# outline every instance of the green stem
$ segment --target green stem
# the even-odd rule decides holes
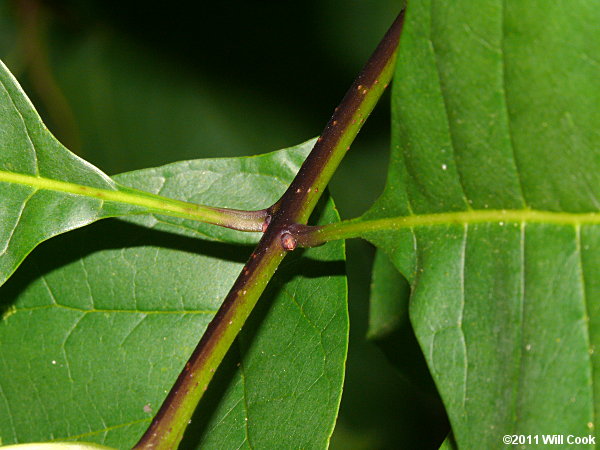
[[[269,281],[288,250],[295,249],[295,242],[291,233],[294,224],[306,222],[335,170],[339,164],[364,121],[371,111],[391,78],[403,20],[403,11],[396,20],[344,98],[288,189],[277,203],[268,209],[267,227],[261,240],[237,279],[216,315],[211,322],[150,426],[134,448],[139,449],[172,449],[177,447],[196,407],[220,363],[250,314]]]
[[[190,357],[178,379],[145,434],[134,448],[141,449],[173,449],[177,447],[194,412],[209,383],[221,362],[258,300],[285,255],[284,251],[280,244],[280,237],[275,233],[266,233],[259,246],[245,266],[242,273],[237,279],[222,305],[204,333],[200,342]]]
[[[205,206],[172,199],[122,186],[115,190],[104,189],[87,186],[35,176],[15,173],[0,170],[0,182],[24,185],[33,188],[65,193],[94,198],[107,202],[114,202],[144,207],[140,214],[153,213],[184,218],[208,223],[243,231],[262,231],[263,225],[267,215],[266,210],[252,211],[246,211]]]
[[[421,227],[480,224],[485,223],[495,223],[502,226],[515,223],[539,223],[566,226],[595,225],[600,224],[600,213],[572,213],[523,209],[519,210],[472,210],[432,214],[414,215],[382,219],[366,220],[359,218],[321,226],[298,226],[292,230],[292,234],[298,245],[304,247],[313,247],[335,240],[362,237],[372,232],[411,229]]]
[[[305,224],[328,183],[366,120],[391,80],[395,66],[398,44],[404,18],[403,11],[390,28],[369,60],[340,103],[314,147],[286,192],[279,201],[269,211],[275,213],[284,206],[290,211],[284,213],[290,221]]]

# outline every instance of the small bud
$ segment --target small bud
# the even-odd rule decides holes
[[[281,239],[282,245],[284,249],[290,251],[295,249],[297,244],[296,239],[288,232],[284,232],[281,237]]]

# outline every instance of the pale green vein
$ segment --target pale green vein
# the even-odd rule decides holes
[[[5,242],[3,249],[0,252],[0,256],[6,254],[12,241],[15,232],[22,218],[24,212],[30,199],[34,196],[37,191],[38,190],[34,190],[26,197],[22,203],[17,217],[14,226],[12,226],[8,237]]]
[[[141,423],[150,422],[152,418],[148,417],[149,418],[140,419],[126,423],[107,427],[103,429],[88,432],[76,435],[64,437],[53,439],[49,442],[56,442],[70,440],[80,440],[84,438],[115,430],[116,429],[122,428],[139,424]]]
[[[521,210],[475,210],[416,215],[370,220],[364,220],[359,218],[319,227],[309,227],[309,231],[302,233],[299,237],[299,243],[306,245],[316,245],[333,240],[360,237],[373,232],[398,230],[437,226],[463,225],[486,223],[495,223],[499,225],[533,223],[565,226],[600,225],[600,213],[595,212],[587,213],[579,213],[557,212],[523,209]]]
[[[244,411],[244,425],[245,439],[250,449],[253,449],[250,439],[249,420],[249,407],[247,399],[247,394],[246,379],[243,359],[244,359],[243,351],[241,347],[241,343],[238,338],[238,349],[240,358],[239,363],[239,371],[241,383],[242,391],[242,404]]]
[[[519,345],[517,349],[516,360],[518,371],[515,371],[515,379],[513,385],[513,404],[512,408],[514,412],[514,417],[521,417],[522,404],[520,400],[522,391],[524,391],[523,381],[524,361],[524,353],[526,346],[524,339],[525,331],[525,311],[525,289],[526,285],[525,274],[525,243],[526,231],[525,233],[526,224],[522,223],[520,227],[519,250],[519,265],[520,269],[519,278],[519,299],[518,335],[517,337]]]
[[[104,189],[30,175],[14,173],[0,170],[0,183],[8,183],[22,185],[44,190],[64,193],[97,199],[101,201],[118,203],[141,207],[146,209],[137,213],[155,213],[209,223],[247,231],[261,231],[264,218],[260,212],[254,211],[243,211],[219,208],[194,204],[124,187],[114,190]]]
[[[583,262],[583,250],[581,232],[581,226],[576,226],[576,246],[578,258],[578,266],[583,304],[583,329],[587,350],[587,356],[589,363],[591,409],[590,414],[592,419],[590,423],[595,424],[596,422],[596,406],[594,399],[596,395],[594,381],[593,383],[594,377],[593,348],[590,327],[590,310],[584,269],[585,265]]]
[[[515,142],[512,129],[512,119],[509,106],[509,98],[506,87],[508,86],[507,79],[507,73],[506,64],[507,60],[505,47],[506,29],[506,0],[500,2],[502,11],[501,12],[500,46],[501,56],[500,60],[501,68],[501,78],[502,82],[500,87],[502,95],[502,109],[506,122],[506,127],[508,140],[511,150],[513,168],[518,186],[522,205],[526,205],[527,201],[525,195],[525,191],[521,174],[519,167]]]
[[[17,106],[14,99],[9,90],[4,82],[0,81],[0,84],[5,92],[13,107],[14,111],[16,111],[23,126],[23,129],[29,145],[27,146],[30,148],[35,165],[35,171],[37,175],[39,172],[39,163],[36,149],[33,143],[29,129],[21,111]],[[9,74],[10,79],[10,73],[4,64],[0,60],[0,65],[3,71]],[[17,85],[16,79],[13,78],[13,83]]]
[[[433,57],[437,79],[437,83],[439,87],[439,96],[441,97],[448,137],[448,141],[452,154],[453,167],[456,173],[456,179],[460,188],[462,199],[466,208],[470,210],[470,204],[460,168],[457,156],[457,139],[452,124],[449,105],[448,90],[444,83],[443,76],[444,71],[440,68],[439,51],[436,47],[435,41],[433,37],[433,30],[434,26],[433,21],[434,11],[433,13],[434,6],[433,1],[430,5],[429,24],[429,35],[430,49]]]
[[[465,274],[466,258],[468,238],[468,224],[464,224],[463,240],[461,248],[460,263],[460,274],[459,278],[460,288],[460,308],[458,320],[458,329],[460,332],[460,338],[462,349],[464,353],[463,389],[461,405],[464,412],[466,410],[466,406],[468,383],[469,368],[468,353],[465,334],[463,326],[463,322],[466,298],[465,291]]]
[[[13,439],[16,440],[17,438],[17,432],[14,424],[12,411],[11,410],[11,406],[8,400],[8,398],[4,392],[2,388],[2,385],[0,383],[0,398],[2,398],[6,407],[6,411],[8,412],[7,417],[8,415],[8,422],[13,434]],[[0,441],[0,445],[2,444]]]

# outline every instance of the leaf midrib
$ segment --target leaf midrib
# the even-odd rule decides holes
[[[549,211],[530,209],[507,209],[479,210],[472,210],[425,214],[418,214],[371,220],[357,219],[341,222],[323,227],[323,230],[343,231],[345,235],[335,238],[354,237],[366,232],[422,227],[450,225],[464,225],[491,222],[497,222],[501,225],[508,223],[542,223],[567,226],[575,226],[600,224],[600,212],[574,213]],[[110,190],[36,176],[9,172],[0,170],[0,183],[9,183],[27,186],[37,189],[60,192],[92,198],[102,201],[121,203],[148,208],[148,212],[160,212],[165,214],[199,221],[198,214],[203,215],[202,206],[127,188],[127,192],[118,189]]]
[[[359,218],[324,226],[318,230],[318,240],[326,242],[332,240],[359,237],[372,232],[401,230],[437,226],[465,225],[491,223],[495,223],[501,226],[512,224],[527,224],[532,223],[574,227],[588,225],[600,225],[600,212],[577,213],[548,211],[529,209],[473,210],[425,214],[418,214],[378,219],[369,219]]]
[[[206,221],[207,215],[212,216],[210,209],[202,206],[149,193],[119,186],[114,190],[99,188],[32,175],[22,174],[0,170],[0,183],[8,183],[31,187],[35,189],[65,193],[96,199],[102,202],[114,202],[147,208],[140,213],[156,212],[161,214],[199,221]]]
[[[543,223],[559,225],[579,226],[589,224],[600,224],[600,212],[573,213],[530,209],[485,209],[481,210],[473,209],[472,210],[441,213],[421,214],[379,220],[374,222],[391,222],[400,228],[454,224],[464,225],[488,222],[497,222],[501,224],[506,222],[529,223]]]

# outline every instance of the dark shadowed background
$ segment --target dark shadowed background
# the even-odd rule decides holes
[[[0,0],[0,56],[24,87],[50,130],[70,149],[109,174],[165,164],[176,160],[258,154],[294,145],[318,135],[341,98],[401,7],[402,0],[308,0],[300,3],[231,1],[183,3],[152,3],[99,0],[78,1]],[[347,449],[406,448],[434,448],[446,433],[439,405],[425,383],[415,382],[415,375],[400,368],[413,366],[415,350],[396,345],[386,346],[390,361],[377,345],[366,341],[369,290],[373,248],[364,242],[348,241],[351,335],[346,387],[331,448]],[[386,95],[372,115],[333,180],[331,189],[343,219],[361,215],[379,194],[384,186],[389,142],[389,101]]]

